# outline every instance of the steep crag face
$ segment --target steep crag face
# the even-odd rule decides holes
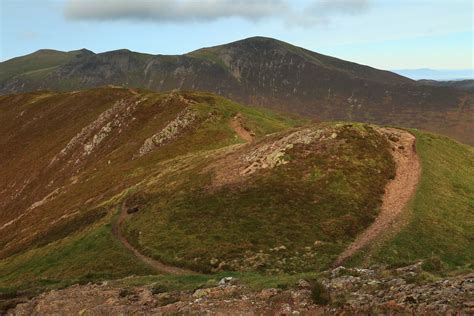
[[[176,89],[209,91],[246,104],[271,108],[325,120],[348,120],[422,128],[445,134],[470,144],[474,144],[474,108],[471,93],[448,87],[425,86],[399,75],[312,52],[280,41],[261,37],[255,37],[220,46],[205,48],[183,55],[171,56],[142,54],[123,50],[97,54],[85,50],[67,53],[68,58],[58,58],[57,64],[46,63],[44,68],[20,72],[12,70],[11,60],[1,64],[0,92],[5,93],[44,89],[66,91],[110,85],[145,88],[156,91],[166,91]],[[15,60],[16,64],[30,62],[29,56]],[[46,58],[37,52],[34,60],[41,60]]]

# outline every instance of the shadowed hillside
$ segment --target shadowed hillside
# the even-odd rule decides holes
[[[430,86],[449,87],[456,88],[456,89],[474,92],[474,80],[459,80],[447,81],[425,80],[419,80],[418,83],[424,85]]]

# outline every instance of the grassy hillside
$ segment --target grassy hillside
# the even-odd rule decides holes
[[[132,265],[130,255],[112,236],[110,228],[121,204],[138,208],[139,212],[127,218],[125,232],[130,242],[144,253],[164,261],[205,271],[217,270],[269,270],[302,271],[324,268],[360,230],[367,226],[377,213],[384,184],[393,174],[393,165],[386,140],[367,125],[319,124],[295,128],[301,121],[242,106],[222,98],[203,93],[181,93],[161,94],[123,89],[106,88],[74,93],[33,93],[0,97],[3,138],[1,160],[6,167],[0,173],[2,181],[0,229],[2,286],[40,280],[80,279],[92,276],[111,277],[150,272],[138,263]],[[248,260],[257,262],[246,269],[246,262],[234,261],[242,255]],[[71,261],[81,253],[81,260]],[[110,266],[114,259],[118,266]]]
[[[45,74],[55,69],[54,68],[64,64],[72,60],[85,51],[77,51],[65,52],[53,50],[44,50],[40,50],[32,54],[12,59],[1,63],[0,72],[0,82],[18,75],[33,76],[37,73],[41,72]]]
[[[376,215],[385,184],[395,172],[386,140],[368,126],[341,125],[318,125],[265,138],[255,144],[243,148],[219,161],[212,162],[208,160],[198,163],[195,167],[173,175],[173,186],[167,185],[168,179],[161,179],[159,187],[153,186],[130,197],[132,205],[138,206],[141,210],[130,218],[127,229],[129,238],[143,252],[167,262],[204,271],[225,270],[252,270],[289,272],[327,269],[335,257],[356,234],[369,225]],[[313,141],[307,144],[295,144],[282,153],[280,165],[259,169],[250,176],[243,176],[240,172],[236,179],[231,173],[235,170],[245,170],[247,157],[269,146],[277,147],[277,141],[307,130],[315,133]],[[264,160],[274,156],[273,152],[265,152],[258,159]],[[208,165],[217,166],[209,171]]]
[[[409,223],[392,239],[384,244],[374,255],[373,262],[386,262],[392,264],[401,264],[411,262],[415,259],[437,257],[451,268],[468,265],[472,270],[474,261],[474,151],[472,147],[462,145],[446,137],[418,131],[413,131],[417,137],[417,150],[422,162],[423,173],[418,190],[407,215]]]
[[[1,234],[0,287],[23,286],[27,284],[60,283],[65,280],[112,278],[134,274],[147,274],[151,271],[137,260],[112,236],[110,227],[121,199],[126,193],[144,189],[139,183],[151,183],[161,176],[176,176],[174,167],[194,160],[201,161],[221,148],[237,145],[243,141],[229,123],[238,114],[240,125],[250,130],[256,138],[299,124],[298,120],[283,117],[267,112],[246,108],[222,98],[203,93],[160,94],[124,89],[107,88],[75,93],[33,93],[0,97],[0,113],[2,138],[0,160],[3,167],[0,173],[0,224]],[[174,136],[142,156],[136,156],[146,141],[163,130]],[[188,109],[192,110],[196,118],[188,126],[168,127]]]
[[[246,109],[224,99],[199,93],[170,97],[166,94],[143,93],[139,94],[126,89],[99,89],[85,92],[61,94],[35,93],[0,98],[0,108],[2,120],[2,135],[1,146],[6,149],[0,153],[0,160],[5,167],[0,172],[2,187],[0,228],[3,224],[0,256],[8,256],[29,245],[73,231],[78,222],[90,223],[101,217],[96,214],[97,205],[159,171],[157,164],[183,154],[213,149],[242,142],[228,123],[238,112],[249,126],[259,126],[254,132],[256,136],[283,129],[296,122],[252,109]],[[195,120],[161,148],[139,159],[135,157],[145,141],[157,133],[188,107],[193,109]],[[23,220],[16,220],[23,212],[29,213]],[[28,236],[20,232],[23,228],[29,232]],[[21,199],[14,198],[21,193]]]
[[[241,105],[211,94],[199,92],[154,93],[149,91],[114,88],[105,88],[69,93],[38,92],[0,97],[0,163],[3,167],[0,171],[0,291],[65,285],[73,283],[157,273],[127,250],[112,231],[122,210],[131,210],[120,228],[129,242],[143,254],[170,264],[210,273],[206,276],[172,277],[149,277],[183,286],[205,282],[232,271],[252,284],[276,284],[293,281],[298,273],[314,273],[328,268],[348,244],[374,220],[378,213],[385,185],[395,174],[389,141],[370,125],[346,123],[312,123]],[[372,261],[398,264],[438,255],[450,267],[463,266],[473,261],[473,149],[446,138],[415,130],[418,139],[417,149],[423,164],[423,175],[405,226],[399,233],[372,253]]]
[[[0,269],[2,273],[0,277],[0,291],[4,288],[5,290],[14,289],[25,290],[29,288],[48,286],[62,286],[77,282],[87,282],[97,280],[112,279],[134,275],[146,275],[154,272],[148,267],[139,261],[120,244],[111,234],[110,225],[101,225],[51,243],[47,245],[9,258],[0,262]]]

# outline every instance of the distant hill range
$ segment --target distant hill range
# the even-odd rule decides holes
[[[419,80],[418,82],[421,84],[425,85],[443,87],[450,87],[468,91],[474,92],[474,80],[454,80],[448,81],[426,80]]]
[[[121,50],[96,54],[86,49],[68,52],[41,50],[31,54],[0,63],[0,95],[37,90],[71,91],[108,85],[143,88],[156,91],[164,91],[177,89],[209,91],[249,105],[271,108],[275,110],[290,112],[322,120],[337,120],[360,121],[382,124],[421,128],[445,134],[469,144],[474,144],[474,109],[472,93],[447,86],[426,85],[393,73],[323,55],[273,39],[261,37],[254,37],[224,45],[201,49],[182,55],[153,55]]]
[[[459,80],[463,80],[474,79],[474,69],[439,69],[422,68],[418,69],[405,69],[391,70],[400,75],[416,80],[438,80],[442,81]]]

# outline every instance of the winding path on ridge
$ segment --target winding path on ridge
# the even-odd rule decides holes
[[[374,241],[378,239],[386,232],[391,230],[397,219],[411,199],[415,192],[421,173],[421,166],[419,158],[417,154],[415,145],[416,139],[414,135],[407,131],[393,128],[376,128],[380,133],[388,136],[393,149],[392,153],[396,166],[396,176],[386,186],[380,213],[370,227],[364,231],[343,251],[335,262],[334,266],[339,266],[361,249],[369,245]],[[387,135],[394,135],[398,140],[392,139]]]
[[[396,135],[397,141],[390,140],[393,149],[392,153],[396,166],[396,176],[386,186],[380,213],[370,227],[364,231],[343,251],[333,265],[338,266],[342,264],[360,250],[381,237],[385,232],[390,231],[392,227],[414,194],[421,174],[421,166],[419,158],[417,154],[415,145],[416,139],[414,135],[407,131],[393,128],[376,128],[380,133],[386,135],[390,139],[389,135]],[[112,233],[122,244],[126,248],[133,253],[136,258],[159,273],[179,275],[192,274],[197,274],[197,272],[165,264],[159,261],[142,254],[139,250],[133,247],[122,233],[121,227],[128,215],[124,202],[120,207],[120,213],[118,219],[112,224]],[[231,121],[231,128],[243,139],[247,142],[252,142],[253,136],[250,132],[242,128],[237,117]]]
[[[165,274],[181,275],[192,274],[198,274],[197,272],[165,264],[162,262],[144,255],[132,245],[131,245],[122,232],[121,227],[128,216],[127,210],[125,206],[125,200],[120,206],[120,213],[118,219],[112,223],[112,233],[121,243],[125,248],[132,252],[135,257],[146,265],[150,267],[157,272]],[[253,141],[254,135],[242,126],[241,116],[239,113],[231,120],[230,125],[237,135],[248,143]]]
[[[190,274],[198,274],[197,272],[165,264],[159,261],[149,257],[143,254],[137,249],[131,245],[123,234],[122,235],[121,227],[128,215],[127,210],[124,202],[120,207],[120,211],[119,218],[113,223],[112,228],[112,232],[115,237],[121,242],[123,246],[133,253],[136,258],[157,272],[165,274],[181,275]]]

